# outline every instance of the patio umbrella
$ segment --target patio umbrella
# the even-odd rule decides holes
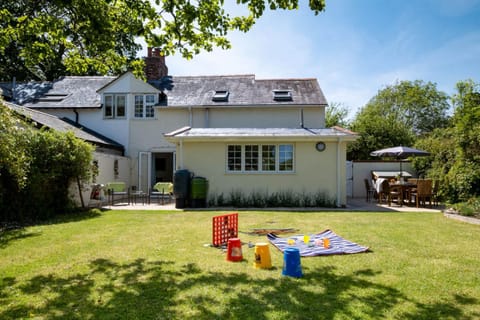
[[[411,156],[427,156],[431,154],[425,151],[403,146],[396,146],[398,147],[394,147],[377,150],[370,153],[371,156],[386,157],[394,157],[398,159],[405,159]],[[400,160],[400,175],[402,175],[402,163]]]

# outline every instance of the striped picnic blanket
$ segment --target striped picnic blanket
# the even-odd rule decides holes
[[[283,252],[286,248],[295,247],[299,249],[300,255],[305,257],[322,255],[345,254],[361,253],[370,250],[368,248],[349,241],[339,236],[332,231],[328,229],[317,234],[309,235],[310,239],[308,245],[304,243],[304,235],[297,235],[289,237],[279,237],[274,234],[267,234],[268,240],[278,249]],[[325,248],[323,245],[323,239],[325,238],[329,239],[329,247]]]

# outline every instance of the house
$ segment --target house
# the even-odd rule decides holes
[[[41,94],[35,93],[22,101],[23,106],[67,119],[73,124],[87,127],[115,141],[124,147],[124,153],[130,160],[129,184],[146,191],[157,181],[173,181],[175,170],[186,169],[196,175],[208,178],[210,193],[219,194],[238,190],[247,194],[253,191],[270,192],[324,192],[339,206],[347,205],[345,167],[347,143],[358,138],[353,132],[339,128],[325,128],[325,110],[327,102],[316,79],[258,79],[253,75],[191,76],[168,76],[164,58],[157,50],[149,50],[146,71],[148,78],[147,82],[135,78],[131,71],[116,77],[65,77],[43,86]],[[20,96],[20,90],[13,89],[12,96]]]

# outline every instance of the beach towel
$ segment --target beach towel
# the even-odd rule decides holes
[[[267,234],[268,240],[278,249],[282,252],[289,247],[295,247],[299,249],[301,257],[307,257],[323,255],[346,254],[350,254],[366,252],[369,248],[349,241],[339,236],[332,231],[328,229],[317,234],[308,235],[310,239],[307,245],[304,241],[304,235],[297,235],[289,237],[279,237],[274,234]],[[329,244],[328,248],[324,248],[323,241],[324,237],[329,240]]]

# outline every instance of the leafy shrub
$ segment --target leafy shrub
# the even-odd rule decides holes
[[[259,208],[286,207],[290,208],[307,207],[325,207],[329,208],[336,207],[335,199],[331,198],[324,192],[320,191],[315,193],[299,192],[295,192],[291,190],[286,190],[270,193],[266,191],[258,190],[251,191],[248,195],[240,190],[236,189],[230,191],[226,197],[223,193],[217,194],[213,193],[208,196],[208,205],[211,207],[227,207],[250,208],[248,207]]]
[[[5,121],[9,126],[0,125],[0,135],[4,144],[0,144],[0,222],[15,221],[25,223],[49,218],[67,211],[72,208],[72,202],[68,193],[70,183],[88,180],[91,174],[92,146],[76,137],[71,132],[63,133],[56,131],[34,130],[26,123],[18,121],[10,110],[0,102],[0,122]]]
[[[460,202],[452,205],[453,209],[455,209],[460,215],[467,216],[475,216],[480,214],[480,198],[474,197],[476,198],[471,198],[468,200],[464,202]]]

